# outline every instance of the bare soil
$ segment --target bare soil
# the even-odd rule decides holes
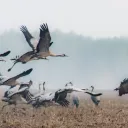
[[[30,106],[26,105],[18,105],[16,109],[14,106],[7,106],[0,114],[0,128],[128,128],[128,100],[125,98],[116,96],[114,97],[103,97],[99,106],[97,107],[95,106],[89,98],[85,100],[81,100],[80,102],[80,106],[77,110],[71,106],[68,108],[66,108],[58,106],[53,106],[46,108],[43,107],[38,109],[34,109]],[[0,103],[0,110],[1,110],[3,103]]]

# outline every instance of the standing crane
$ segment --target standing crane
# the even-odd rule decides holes
[[[16,58],[10,59],[14,61],[14,63],[11,68],[8,69],[8,72],[12,70],[12,69],[17,63],[22,62],[20,63],[25,64],[30,61],[34,60],[38,60],[38,58],[36,57],[32,57],[35,53],[36,50],[33,44],[32,43],[33,39],[35,43],[36,42],[38,41],[31,35],[26,26],[21,26],[20,30],[21,30],[24,35],[27,42],[30,47],[31,47],[32,51],[29,51],[19,57],[19,56],[14,57]],[[45,59],[47,58],[43,58],[41,59]]]
[[[5,57],[10,54],[11,51],[8,51],[2,54],[0,54],[0,57]],[[4,61],[7,62],[5,60],[1,59],[0,60],[0,61]]]
[[[98,105],[100,102],[100,96],[93,96],[92,94],[91,99],[96,106],[98,106]],[[94,94],[93,90],[94,92],[94,86],[91,86],[92,89],[91,92],[92,93]]]
[[[6,85],[11,86],[15,86],[19,84],[21,84],[16,80],[24,76],[29,75],[32,71],[34,69],[31,68],[29,69],[28,70],[21,73],[13,77],[1,82],[0,85]]]
[[[43,92],[45,95],[45,81],[43,84]]]
[[[51,38],[49,30],[47,23],[46,24],[42,23],[44,24],[40,25],[40,38],[36,48],[36,54],[33,55],[32,58],[35,57],[39,58],[40,59],[45,58],[49,56],[56,57],[67,57],[67,55],[63,54],[57,55],[52,53],[49,49],[49,48],[52,44],[54,42],[51,42]]]
[[[41,83],[39,83],[39,94],[41,91]]]
[[[42,95],[41,88],[42,83],[39,83],[39,93],[41,93]],[[43,82],[43,95],[45,92],[45,82]]]

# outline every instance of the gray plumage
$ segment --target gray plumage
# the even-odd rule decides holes
[[[25,101],[23,96],[24,92],[30,88],[32,84],[31,80],[29,83],[30,84],[21,84],[18,90],[18,91],[15,92],[10,95],[9,93],[8,95],[8,92],[9,90],[5,92],[5,94],[3,98],[2,97],[2,101],[8,103],[6,104],[2,107],[1,111],[3,111],[4,108],[9,105],[15,105],[15,108],[17,104],[27,104],[26,99]]]
[[[32,72],[33,68],[31,68],[27,70],[11,78],[10,78],[2,83],[0,85],[4,85],[15,86],[16,85],[20,83],[16,81],[18,80],[16,79],[18,79],[24,76],[28,75]]]
[[[31,39],[35,38],[31,35],[26,26],[21,26],[20,30],[22,31],[24,35],[27,42],[34,52],[35,50],[35,49],[32,43],[31,44]]]
[[[91,96],[91,99],[93,103],[97,106],[99,105],[100,101],[100,96]],[[94,90],[94,88],[95,87],[91,86],[92,90],[91,89],[91,93],[95,93],[93,92]]]

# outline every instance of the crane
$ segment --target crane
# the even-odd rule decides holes
[[[47,23],[46,24],[42,23],[44,24],[40,25],[40,38],[36,48],[36,54],[32,55],[32,59],[34,57],[40,58],[38,59],[49,57],[47,56],[58,57],[67,57],[67,55],[63,54],[57,55],[52,53],[49,49],[49,48],[53,43],[52,41],[51,43],[51,38],[49,30]]]
[[[33,57],[31,56],[35,54],[35,50],[36,50],[33,44],[32,43],[33,38],[36,42],[36,39],[31,35],[26,26],[21,26],[20,30],[21,30],[24,35],[27,42],[30,47],[31,47],[32,51],[29,51],[20,56],[15,56],[17,57],[10,59],[14,61],[14,63],[11,68],[8,69],[8,72],[10,72],[15,65],[20,62],[23,64],[25,64],[30,61],[34,60],[38,60],[38,58],[37,57]],[[44,59],[49,60],[46,58],[41,58]]]
[[[36,95],[44,94],[45,92],[45,82],[42,83],[44,84],[40,83],[39,84],[39,93]],[[43,85],[43,92],[42,94],[41,85]]]
[[[92,101],[97,107],[100,102],[100,96],[93,96],[92,94],[91,99]],[[94,86],[91,86],[92,89],[91,92],[92,93],[94,94],[93,90],[94,92]]]

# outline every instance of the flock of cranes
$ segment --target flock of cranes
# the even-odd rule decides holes
[[[93,102],[97,105],[100,103],[100,95],[101,97],[102,93],[94,93],[94,88],[95,87],[91,86],[92,90],[86,89],[75,88],[71,82],[67,83],[64,87],[53,92],[50,92],[46,93],[45,86],[45,81],[43,84],[43,92],[41,91],[37,94],[33,94],[30,92],[30,88],[33,84],[34,83],[30,80],[28,83],[18,82],[18,79],[25,76],[29,75],[33,70],[33,68],[31,68],[11,78],[6,77],[4,76],[0,76],[0,86],[7,86],[8,88],[4,95],[2,99],[3,102],[7,102],[8,103],[4,105],[2,109],[6,106],[11,104],[16,105],[20,102],[31,105],[35,108],[41,107],[42,106],[46,106],[49,104],[63,106],[68,107],[70,102],[67,99],[67,94],[74,92],[78,92],[85,93],[91,95],[91,98]],[[48,55],[49,56],[56,57],[67,57],[67,55],[65,54],[61,54],[57,55],[52,53],[49,49],[53,42],[51,42],[51,38],[49,30],[48,25],[43,23],[44,24],[40,25],[40,32],[39,37],[40,37],[38,41],[31,35],[26,26],[21,26],[20,30],[21,30],[25,37],[26,41],[32,49],[32,50],[27,52],[20,56],[15,56],[17,57],[10,59],[15,62],[14,63],[11,68],[7,69],[9,73],[15,65],[20,62],[20,63],[25,64],[30,61],[42,59],[47,60]],[[121,85],[121,87],[114,90],[119,90],[120,96],[121,95],[126,93],[127,91],[128,93],[128,88],[125,87]],[[10,51],[8,51],[0,55],[0,61],[6,61],[2,58],[10,54]],[[122,84],[128,85],[128,80],[124,80]],[[32,41],[37,42],[37,45],[35,46],[33,45]],[[39,85],[39,89],[40,91],[40,86],[42,85]],[[120,91],[120,90],[124,90],[122,91]]]

